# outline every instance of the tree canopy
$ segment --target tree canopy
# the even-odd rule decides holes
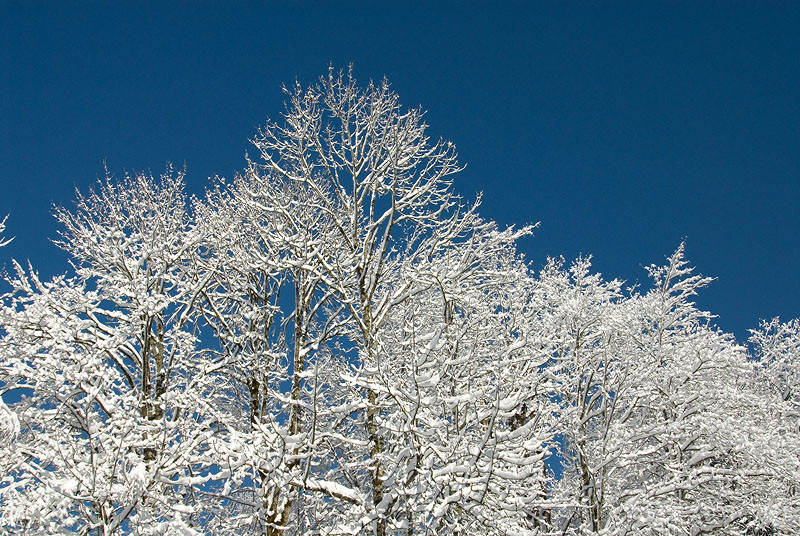
[[[479,215],[480,198],[470,202],[458,196],[451,181],[462,168],[452,142],[430,139],[422,110],[404,108],[386,80],[359,87],[351,72],[329,71],[315,86],[286,88],[286,112],[257,131],[241,174],[212,182],[202,198],[186,198],[183,171],[170,167],[158,178],[142,172],[106,178],[55,214],[63,229],[57,244],[70,257],[71,272],[43,282],[32,267],[14,263],[0,309],[0,531],[10,534],[154,535],[449,534],[456,535],[795,534],[800,532],[800,323],[765,320],[746,347],[713,325],[713,314],[698,309],[692,299],[712,279],[695,274],[680,245],[660,266],[649,266],[650,286],[631,288],[593,272],[590,259],[550,259],[539,273],[517,252],[516,241],[535,227],[503,228]]]

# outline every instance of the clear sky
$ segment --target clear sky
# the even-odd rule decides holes
[[[467,168],[456,180],[455,189],[467,198],[484,191],[483,215],[508,225],[542,221],[536,236],[520,244],[527,257],[539,267],[547,256],[592,254],[597,271],[632,282],[647,280],[642,266],[660,262],[686,238],[688,257],[701,273],[719,278],[697,301],[719,316],[717,325],[743,339],[760,318],[799,316],[800,148],[800,2],[325,2],[168,2],[0,2],[0,216],[10,212],[7,233],[17,239],[0,253],[0,264],[28,259],[46,276],[67,271],[66,256],[48,242],[57,232],[51,205],[70,205],[75,187],[85,191],[102,173],[104,160],[112,172],[147,170],[160,174],[168,161],[187,167],[190,192],[201,193],[210,175],[230,176],[243,166],[249,140],[267,116],[276,118],[282,109],[281,84],[313,82],[330,65],[345,67],[352,62],[359,81],[387,77],[405,105],[425,107],[432,134],[454,141]]]

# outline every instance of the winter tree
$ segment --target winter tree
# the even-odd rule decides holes
[[[503,378],[511,376],[510,368],[526,369],[522,323],[502,327],[510,308],[526,308],[512,301],[513,285],[524,285],[525,272],[514,251],[514,241],[530,229],[500,231],[477,216],[477,204],[467,207],[454,195],[449,177],[460,170],[452,143],[429,141],[420,110],[403,110],[386,82],[360,89],[350,74],[331,72],[314,87],[291,89],[283,124],[269,122],[253,141],[261,156],[230,184],[211,192],[205,222],[213,229],[216,256],[206,315],[222,339],[223,351],[243,367],[233,371],[250,393],[248,443],[265,446],[244,461],[254,487],[249,526],[259,526],[266,533],[307,530],[390,533],[438,532],[485,523],[492,518],[483,507],[497,481],[512,473],[518,480],[542,478],[525,466],[543,450],[532,436],[502,439],[519,444],[502,470],[484,457],[506,423],[496,415],[503,401],[502,418],[524,403],[523,397],[499,398]],[[505,353],[507,371],[492,359]]]
[[[584,301],[600,296],[603,309],[582,304],[569,308],[586,314],[595,310],[592,332],[579,329],[584,324],[564,315],[567,325],[581,333],[596,333],[594,345],[582,347],[587,357],[591,348],[597,356],[582,367],[569,359],[564,372],[554,370],[577,384],[577,403],[571,402],[570,389],[559,385],[555,394],[565,400],[562,459],[566,462],[565,475],[555,487],[557,503],[575,505],[560,509],[553,528],[568,534],[757,534],[772,529],[787,535],[796,531],[796,513],[791,496],[798,477],[794,444],[798,438],[771,416],[780,407],[779,400],[760,390],[753,365],[743,347],[710,325],[710,314],[697,309],[691,298],[711,280],[694,274],[683,257],[683,245],[668,260],[667,265],[649,267],[653,282],[652,290],[621,299],[613,294],[604,299],[595,276],[590,280],[596,288],[576,293]],[[577,342],[565,347],[576,355]],[[565,304],[576,303],[574,298],[557,300]],[[574,286],[580,288],[583,278],[576,277]]]
[[[191,269],[196,240],[186,213],[181,174],[169,170],[159,181],[142,174],[114,181],[109,177],[87,196],[79,194],[75,212],[59,208],[55,214],[65,229],[58,244],[71,255],[75,274],[45,282],[19,266],[2,313],[3,328],[1,381],[4,393],[17,392],[22,396],[14,411],[19,426],[10,442],[2,444],[5,482],[0,495],[4,509],[0,521],[6,532],[32,534],[76,533],[109,534],[122,530],[138,534],[195,533],[182,515],[192,511],[190,490],[171,485],[171,481],[196,471],[214,418],[204,403],[202,375],[191,318],[198,285]]]
[[[466,203],[452,185],[461,168],[453,143],[429,138],[422,110],[404,108],[386,80],[359,87],[351,72],[330,71],[315,84],[288,88],[285,114],[258,131],[243,170],[230,179],[216,179],[199,198],[186,199],[183,171],[105,177],[90,193],[78,193],[75,207],[55,210],[63,231],[56,243],[67,253],[72,269],[48,281],[15,261],[0,310],[0,532],[11,534],[261,535],[341,534],[404,535],[689,535],[794,534],[800,532],[799,321],[768,321],[752,334],[750,350],[713,326],[713,315],[698,309],[692,299],[711,279],[694,274],[681,247],[661,266],[650,266],[651,286],[629,289],[592,271],[590,259],[550,260],[537,274],[517,250],[517,241],[534,227],[504,228],[479,216],[480,199]]]

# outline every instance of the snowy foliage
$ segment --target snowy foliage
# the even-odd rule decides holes
[[[0,531],[7,534],[166,535],[436,534],[543,535],[797,534],[800,530],[800,323],[771,320],[752,333],[752,351],[712,326],[712,315],[696,308],[692,297],[711,281],[689,268],[681,245],[663,266],[651,266],[649,289],[624,290],[624,284],[592,272],[590,259],[551,259],[537,275],[516,250],[516,241],[534,228],[502,229],[478,215],[479,200],[467,204],[453,192],[452,177],[461,169],[452,143],[428,138],[422,111],[404,109],[386,81],[359,88],[351,74],[331,71],[314,86],[290,88],[283,121],[268,121],[252,142],[257,152],[239,175],[212,185],[203,199],[186,199],[182,171],[107,177],[70,209],[56,209],[63,230],[57,243],[69,256],[73,270],[48,282],[15,262],[0,311]]]

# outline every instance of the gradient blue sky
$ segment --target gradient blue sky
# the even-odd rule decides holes
[[[102,173],[104,160],[114,173],[147,169],[159,174],[168,161],[187,166],[190,192],[201,193],[211,175],[231,176],[239,168],[257,127],[282,111],[281,83],[313,82],[330,64],[341,68],[352,62],[359,80],[388,78],[405,105],[425,107],[432,134],[454,141],[467,168],[456,180],[456,190],[467,198],[484,191],[483,215],[509,225],[542,221],[538,233],[520,245],[533,264],[540,267],[547,256],[593,254],[595,268],[608,277],[645,282],[644,264],[659,263],[686,238],[688,256],[701,273],[719,278],[697,300],[718,315],[717,324],[742,340],[761,318],[798,316],[800,211],[796,209],[800,185],[800,2],[345,2],[216,3],[0,2],[0,215],[10,213],[7,233],[17,239],[0,253],[0,264],[28,259],[46,276],[68,270],[66,256],[48,242],[57,232],[51,205],[70,205],[75,187],[85,191]]]

